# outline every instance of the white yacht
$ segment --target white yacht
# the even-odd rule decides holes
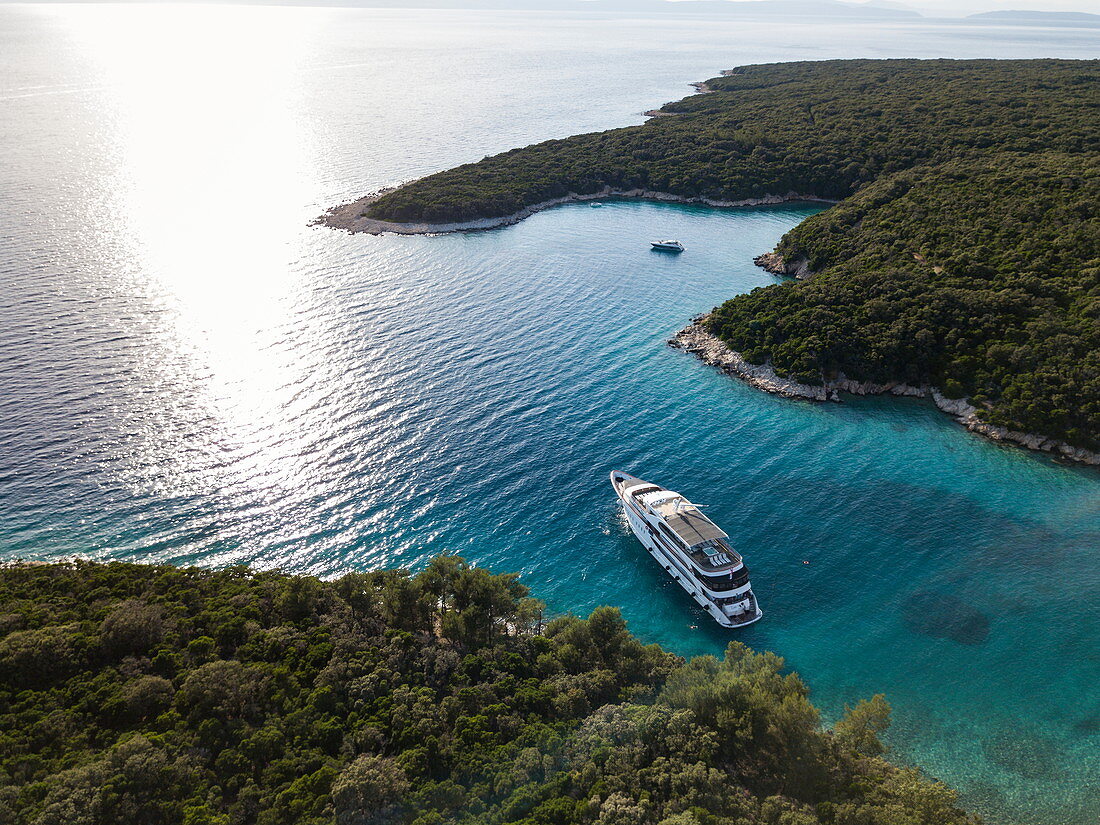
[[[658,241],[652,241],[651,245],[653,249],[665,251],[683,252],[685,248],[678,240],[662,240]]]
[[[611,471],[611,482],[621,502],[631,529],[657,562],[723,627],[740,627],[757,621],[763,616],[749,582],[748,571],[741,557],[730,545],[728,535],[703,514],[700,509],[678,493],[619,471]]]

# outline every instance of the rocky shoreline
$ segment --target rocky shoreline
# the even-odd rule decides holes
[[[831,203],[836,201],[811,195],[789,192],[783,195],[769,195],[737,201],[714,200],[702,197],[686,197],[662,192],[640,189],[621,190],[605,187],[597,192],[588,194],[571,193],[565,196],[535,204],[510,215],[462,222],[438,223],[402,223],[379,220],[367,217],[363,214],[368,206],[393,189],[386,189],[351,202],[334,207],[315,219],[312,223],[353,233],[414,235],[419,234],[444,234],[456,232],[482,231],[512,225],[538,212],[566,203],[595,201],[609,198],[649,200],[653,201],[704,205],[717,208],[728,208],[767,205],[804,201]]]
[[[647,117],[669,117],[681,114],[678,112],[669,112],[663,111],[663,107],[644,111],[642,114]],[[710,88],[706,82],[693,82],[688,84],[695,89],[697,94],[706,94],[715,91]],[[722,73],[724,74],[728,73],[728,69]]]
[[[693,318],[691,323],[668,341],[669,345],[693,354],[704,362],[746,382],[756,388],[787,397],[823,402],[830,401],[839,402],[842,391],[856,395],[878,395],[885,394],[931,399],[940,410],[950,415],[969,430],[999,442],[1014,444],[1092,466],[1100,466],[1100,454],[1040,435],[1013,431],[981,421],[977,409],[965,399],[949,399],[932,386],[914,386],[899,382],[886,383],[860,382],[841,376],[820,386],[802,384],[778,375],[772,366],[751,364],[739,353],[729,349],[726,344],[708,331],[705,326],[709,313]]]
[[[810,268],[808,258],[804,256],[797,257],[788,262],[780,253],[772,251],[758,256],[753,259],[753,263],[770,273],[781,276],[792,277],[802,280],[807,280],[815,274]]]

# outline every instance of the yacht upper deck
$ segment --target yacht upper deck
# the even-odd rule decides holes
[[[703,570],[718,572],[735,568],[742,563],[741,556],[727,543],[728,535],[701,512],[698,507],[677,493],[662,489],[643,492],[636,498],[651,511],[658,515],[669,529],[679,538],[691,559]]]

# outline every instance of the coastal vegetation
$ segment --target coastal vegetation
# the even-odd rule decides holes
[[[709,655],[686,661],[632,637],[616,609],[599,608],[586,619],[567,616],[545,622],[542,606],[513,575],[494,575],[454,557],[438,557],[416,576],[399,570],[348,574],[333,581],[239,568],[216,571],[117,563],[74,562],[8,566],[0,570],[0,821],[28,825],[127,823],[350,825],[361,823],[523,823],[527,825],[957,825],[977,821],[957,808],[955,792],[909,768],[897,767],[881,758],[890,709],[881,695],[857,704],[830,730],[823,727],[805,686],[777,657],[732,642],[721,659]]]
[[[883,177],[833,208],[808,219],[785,236],[777,249],[786,261],[805,258],[816,276],[793,287],[785,284],[731,299],[711,314],[710,329],[756,364],[768,359],[781,372],[805,383],[818,383],[841,372],[860,381],[938,385],[950,398],[969,397],[990,424],[1051,435],[1093,450],[1100,448],[1100,229],[1094,217],[1100,191],[1100,158],[1046,152],[1033,155],[996,154],[982,159],[946,161],[931,174],[919,169]]]
[[[781,270],[813,274],[807,281],[777,283],[734,298],[711,315],[711,330],[753,363],[771,363],[782,376],[817,385],[841,373],[854,380],[938,385],[949,397],[968,397],[988,423],[1040,434],[1089,449],[1100,450],[1100,96],[1100,62],[1057,60],[848,60],[744,66],[706,83],[707,92],[667,105],[645,125],[539,143],[426,177],[380,196],[364,208],[368,218],[396,222],[442,223],[504,217],[555,199],[606,192],[661,194],[714,202],[809,196],[840,201],[785,235],[778,248]]]

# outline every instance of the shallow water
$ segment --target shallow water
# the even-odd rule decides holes
[[[351,236],[306,225],[324,207],[383,185],[541,138],[639,122],[635,113],[686,93],[685,84],[735,64],[814,56],[1096,56],[1095,32],[958,27],[796,26],[516,14],[217,7],[0,7],[0,557],[49,558],[66,554],[218,565],[238,562],[329,575],[348,569],[418,564],[446,549],[498,570],[514,570],[557,611],[619,604],[636,634],[684,654],[720,651],[727,640],[649,560],[619,517],[606,475],[615,466],[663,483],[705,504],[746,553],[766,619],[735,637],[786,656],[830,717],[856,698],[884,691],[895,707],[894,752],[963,789],[966,801],[996,822],[1083,825],[1100,819],[1100,566],[1100,474],[974,438],[924,402],[879,398],[816,406],[757,393],[664,344],[689,316],[772,279],[750,262],[819,205],[727,211],[633,202],[558,207],[502,231],[430,238]],[[653,236],[680,237],[689,251],[677,257],[649,251]]]

